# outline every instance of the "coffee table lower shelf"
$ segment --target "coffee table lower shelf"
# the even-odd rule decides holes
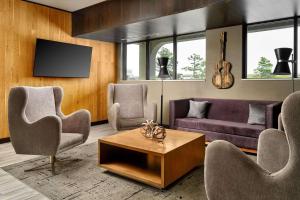
[[[101,167],[107,169],[107,170],[120,175],[123,176],[133,179],[138,180],[149,185],[160,188],[162,184],[162,180],[160,175],[161,174],[156,171],[150,170],[152,169],[147,169],[127,163],[121,162],[114,162],[112,163],[100,164]]]

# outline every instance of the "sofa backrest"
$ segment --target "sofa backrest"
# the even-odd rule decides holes
[[[199,98],[194,98],[195,101],[207,101],[209,102],[209,106],[207,114],[207,118],[210,119],[222,120],[229,121],[247,123],[249,115],[249,104],[260,104],[266,105],[271,104],[277,102],[275,101],[271,101],[249,100],[243,100],[221,99]]]

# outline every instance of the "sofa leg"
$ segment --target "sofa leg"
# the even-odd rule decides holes
[[[55,172],[55,160],[56,160],[55,156],[50,156],[50,161],[52,173],[54,176]]]

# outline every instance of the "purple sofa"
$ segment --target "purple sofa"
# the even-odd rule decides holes
[[[169,113],[169,125],[171,129],[176,129],[204,133],[206,137],[206,141],[211,141],[219,139],[228,141],[239,147],[253,149],[257,149],[257,144],[259,135],[264,129],[271,128],[277,128],[278,124],[278,116],[281,110],[282,102],[276,101],[239,100],[223,99],[196,98],[192,98],[188,99],[171,100],[169,106],[170,106]],[[247,123],[249,114],[249,104],[262,104],[266,106],[266,118],[265,125],[252,125]],[[209,104],[206,118],[201,119],[193,118],[186,118],[189,110],[189,100],[200,101],[208,101]]]

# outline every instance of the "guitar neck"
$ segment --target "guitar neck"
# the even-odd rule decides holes
[[[226,48],[227,36],[227,32],[222,32],[221,35],[221,41],[220,39],[221,46],[221,50],[220,48],[221,54],[221,60],[223,60],[224,62],[226,55]]]

